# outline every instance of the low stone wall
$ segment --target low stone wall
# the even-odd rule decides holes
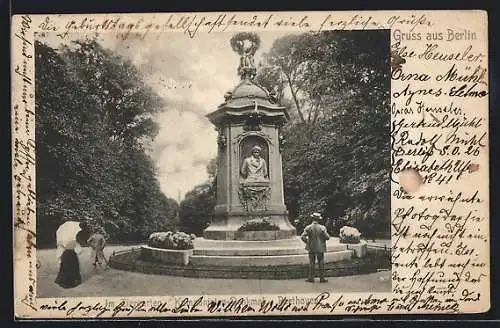
[[[361,240],[358,244],[350,244],[348,243],[343,245],[346,245],[348,250],[349,249],[354,250],[354,256],[358,258],[362,258],[362,257],[366,256],[367,252],[367,243],[365,240]]]
[[[370,254],[374,254],[382,256],[386,256],[390,258],[391,258],[392,250],[393,249],[389,246],[378,246],[368,245],[367,248],[367,252]]]
[[[309,256],[306,252],[302,254],[291,255],[263,256],[211,256],[195,255],[190,258],[190,264],[197,266],[207,266],[230,267],[266,267],[275,266],[298,265],[305,265],[309,264]],[[340,251],[324,253],[324,259],[325,263],[335,262],[352,259],[354,255],[354,250],[345,250]]]
[[[189,260],[193,253],[193,249],[185,250],[173,250],[156,248],[148,246],[141,246],[141,258],[147,260],[154,262],[158,262],[166,264],[186,265],[189,264]]]
[[[273,280],[294,279],[306,278],[308,271],[308,265],[293,265],[261,267],[219,267],[209,266],[179,265],[167,264],[145,260],[141,255],[141,251],[134,250],[132,251],[118,253],[110,257],[109,263],[112,268],[129,271],[172,276],[178,276],[202,278],[245,279],[269,279]],[[325,265],[325,275],[329,277],[345,276],[372,273],[381,270],[391,270],[390,258],[385,255],[375,254],[370,252],[363,258],[354,258],[349,260],[330,263]]]

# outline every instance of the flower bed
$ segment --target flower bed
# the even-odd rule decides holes
[[[186,265],[189,263],[189,259],[193,252],[194,245],[193,240],[197,237],[194,235],[190,235],[183,232],[173,232],[169,231],[167,232],[158,232],[151,234],[148,241],[148,245],[141,248],[141,258],[148,261],[159,262],[167,264]]]
[[[235,240],[261,241],[273,240],[285,238],[282,235],[286,234],[286,231],[280,231],[280,229],[277,225],[265,218],[261,219],[254,219],[247,221],[241,226],[239,228],[235,235]]]
[[[259,231],[276,231],[281,229],[279,228],[280,227],[266,219],[251,219],[253,220],[246,221],[243,225],[239,227],[238,231],[242,232]]]
[[[355,228],[347,226],[345,226],[340,229],[339,238],[340,243],[353,244],[358,244],[360,243],[361,233]]]
[[[190,235],[186,233],[182,232],[173,232],[169,231],[167,232],[157,232],[150,235],[148,242],[148,246],[156,248],[174,250],[184,250],[193,249],[194,247],[193,240],[197,237],[194,235]]]

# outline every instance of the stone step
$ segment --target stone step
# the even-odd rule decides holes
[[[309,259],[308,254],[298,254],[294,255],[283,255],[261,256],[221,256],[193,255],[190,258],[190,264],[197,266],[249,266],[247,267],[290,265],[309,264]],[[343,251],[328,252],[324,254],[325,258],[325,263],[330,263],[350,259],[354,256],[354,250],[341,250]]]
[[[305,244],[300,240],[300,237],[296,236],[295,237],[286,239],[273,240],[265,241],[252,241],[230,240],[216,240],[201,238],[196,238],[194,241],[194,248],[197,249],[216,248],[233,249],[252,248],[250,249],[263,248],[265,249],[278,247],[287,248],[304,248]],[[333,237],[327,241],[327,245],[335,244],[339,244],[339,238]]]
[[[217,248],[195,248],[193,255],[220,256],[268,256],[291,255],[308,254],[303,244],[298,247],[256,247],[252,248],[248,247],[240,248],[233,247],[229,248],[225,247]],[[347,246],[343,244],[327,244],[327,252],[335,252],[347,250]]]

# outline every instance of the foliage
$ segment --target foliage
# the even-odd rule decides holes
[[[197,186],[192,190],[187,193],[183,201],[181,202],[179,211],[180,224],[180,228],[184,231],[198,235],[202,235],[203,232],[209,225],[213,216],[213,213],[216,202],[216,190],[213,183],[208,182],[204,184]]]
[[[246,221],[243,225],[239,227],[238,231],[275,231],[280,230],[279,226],[271,222],[268,219],[264,218],[262,219],[254,219]]]
[[[282,130],[286,143],[282,153],[284,169],[284,182],[285,200],[291,219],[300,233],[311,212],[320,212],[326,220],[326,225],[330,233],[336,234],[342,226],[347,224],[358,227],[365,235],[376,232],[389,230],[390,162],[389,134],[390,110],[389,34],[385,31],[325,31],[286,36],[277,40],[265,56],[257,77],[258,82],[270,90],[276,90],[282,104],[290,106],[291,121]]]
[[[204,230],[208,227],[213,217],[213,213],[216,202],[216,186],[217,164],[216,158],[214,158],[209,161],[206,168],[209,178],[206,182],[195,187],[185,195],[185,197],[180,204],[179,211],[179,223],[181,230],[198,235],[202,235]]]
[[[161,191],[152,160],[146,153],[146,147],[156,135],[157,128],[153,118],[164,106],[160,97],[144,84],[142,76],[131,62],[103,48],[96,41],[77,41],[56,50],[36,40],[35,44],[36,60],[36,74],[37,206],[38,246],[54,243],[56,228],[67,219],[82,221],[89,220],[103,227],[109,234],[111,240],[144,240],[152,231],[165,230],[174,227],[178,209],[177,203],[164,195]]]
[[[193,241],[196,237],[183,232],[176,232],[168,231],[166,232],[156,232],[150,235],[148,241],[148,246],[158,248],[164,249],[181,250],[193,249],[194,247]]]

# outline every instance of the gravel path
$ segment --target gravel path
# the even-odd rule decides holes
[[[322,284],[318,283],[310,284],[301,279],[289,280],[218,279],[211,279],[176,277],[129,272],[108,268],[96,269],[91,265],[89,248],[84,248],[80,261],[83,283],[72,289],[63,289],[54,283],[58,270],[58,264],[55,253],[55,249],[46,249],[37,251],[39,266],[37,273],[38,289],[37,287],[38,297],[72,297],[121,296],[148,296],[171,295],[208,295],[249,294],[318,293],[325,291],[338,292],[390,292],[391,288],[390,271],[384,271],[370,274],[342,277],[330,277],[328,283]],[[107,257],[114,251],[127,249],[132,246],[109,246],[104,250]]]

